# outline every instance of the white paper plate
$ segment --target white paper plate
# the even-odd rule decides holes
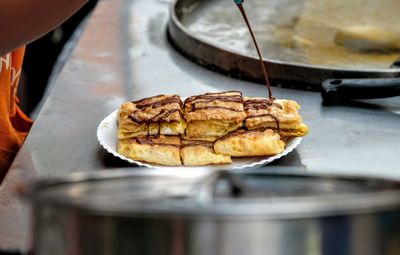
[[[117,152],[117,131],[118,125],[117,121],[118,109],[110,114],[104,119],[100,123],[97,130],[97,136],[98,140],[103,147],[110,153],[119,158],[129,162],[136,165],[151,168],[165,168],[167,167],[145,163],[128,158],[122,155]],[[301,136],[289,140],[285,149],[282,153],[269,157],[259,157],[237,158],[233,158],[233,163],[221,165],[203,166],[201,168],[219,169],[240,170],[238,169],[255,168],[260,167],[280,158],[286,155],[295,149],[299,145],[302,140]]]

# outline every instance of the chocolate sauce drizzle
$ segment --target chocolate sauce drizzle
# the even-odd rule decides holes
[[[252,110],[269,109],[272,107],[276,107],[282,110],[282,106],[280,104],[276,103],[271,100],[267,99],[250,99],[245,101],[245,110]],[[274,119],[276,123],[278,133],[280,130],[280,123],[278,117],[270,113],[264,113],[266,114],[262,114],[256,115],[258,114],[252,115],[248,115],[244,121],[248,120],[249,119],[263,117],[268,116]]]
[[[162,143],[155,141],[153,141],[159,137],[153,136],[148,136],[146,137],[139,137],[133,138],[136,143],[144,145],[148,145],[152,146],[156,145],[163,146],[171,146],[179,148],[193,147],[196,146],[202,146],[214,149],[214,142],[199,140],[183,140],[186,141],[180,144]]]
[[[133,121],[139,124],[146,124],[149,126],[153,123],[158,123],[158,129],[156,137],[159,138],[161,131],[161,122],[166,122],[171,123],[179,121],[168,121],[168,117],[177,112],[178,112],[181,118],[184,118],[184,115],[181,109],[168,109],[163,109],[156,115],[150,118],[146,119],[141,117],[136,114],[142,110],[148,108],[153,109],[161,107],[167,105],[175,103],[179,104],[182,109],[183,105],[179,95],[174,95],[170,97],[167,97],[161,100],[155,101],[151,101],[165,95],[159,95],[151,97],[145,98],[137,101],[133,101],[133,102],[138,110],[135,111],[128,116]]]
[[[170,110],[164,109],[160,111],[160,113],[153,117],[148,119],[144,119],[139,117],[136,115],[137,111],[133,112],[129,117],[131,120],[139,124],[144,124],[157,123],[162,121],[166,121],[167,123],[167,119],[168,117],[178,111],[182,118],[183,116],[183,114],[181,110],[179,109],[174,109]],[[176,122],[178,121],[171,121],[168,123]]]
[[[145,137],[137,137],[133,139],[137,142],[136,143],[144,145],[148,145],[155,146],[153,145],[166,146],[171,146],[179,148],[182,146],[179,144],[174,144],[164,143],[160,143],[154,142],[154,138],[155,139],[159,138],[156,136],[149,136]]]
[[[268,109],[274,106],[280,109],[282,109],[282,106],[279,104],[272,101],[268,99],[250,99],[245,101],[245,110],[253,110]]]
[[[240,110],[232,108],[220,106],[211,106],[199,107],[193,106],[192,111],[202,110],[209,109],[222,109],[232,111],[238,112],[242,112],[242,110]]]
[[[280,133],[280,122],[278,118],[274,115],[270,113],[265,113],[267,114],[255,115],[251,115],[247,116],[245,120],[244,121],[248,120],[249,119],[255,118],[264,117],[268,116],[274,119],[276,123],[278,133],[279,131]]]
[[[223,109],[231,111],[241,112],[243,110],[240,110],[228,107],[220,106],[212,106],[196,107],[196,101],[199,101],[199,103],[208,103],[216,101],[225,102],[239,103],[241,104],[245,103],[243,102],[242,93],[239,91],[226,91],[228,92],[216,93],[207,93],[203,95],[199,95],[190,97],[185,100],[185,104],[191,104],[192,106],[191,112],[193,112],[197,110],[214,109]],[[238,95],[227,95],[225,94],[230,94],[228,93],[238,93]]]
[[[212,93],[207,93],[203,95],[192,96],[188,98],[185,100],[185,104],[192,103],[197,100],[201,100],[203,102],[219,101],[224,102],[231,102],[242,103],[243,101],[242,97],[242,93],[238,91],[226,91],[228,92]],[[238,93],[238,95],[225,95],[227,94],[231,94],[233,93]]]
[[[168,97],[162,100],[153,102],[148,102],[144,101],[136,103],[136,108],[141,109],[151,107],[152,109],[164,106],[170,104],[174,103],[178,103],[181,107],[183,106],[182,102],[179,96],[175,95],[171,96],[173,97]]]
[[[246,12],[242,4],[237,4],[238,7],[245,21],[251,35],[253,41],[255,45],[259,58],[260,63],[263,73],[265,82],[267,86],[269,94],[269,98],[272,102],[274,99],[273,95],[272,97],[272,92],[268,76],[266,68],[262,58],[262,55],[259,47],[252,29],[248,19],[247,16]]]

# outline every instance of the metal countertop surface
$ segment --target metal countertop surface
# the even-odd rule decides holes
[[[183,97],[202,93],[229,90],[241,90],[247,96],[268,95],[265,86],[233,79],[207,70],[185,59],[171,47],[167,40],[166,31],[170,1],[162,0],[104,0],[99,2],[72,54],[62,71],[37,118],[27,139],[0,188],[0,249],[8,249],[26,251],[30,246],[31,239],[30,234],[31,221],[30,209],[26,202],[16,196],[16,185],[38,178],[78,171],[89,171],[120,168],[132,168],[132,166],[108,154],[99,144],[96,137],[96,129],[101,120],[116,109],[125,101],[136,99],[158,94],[179,94]],[[360,102],[345,106],[323,106],[319,93],[273,87],[274,96],[278,98],[289,98],[297,101],[302,105],[301,113],[305,122],[309,126],[310,132],[296,150],[265,169],[272,171],[289,170],[309,172],[375,176],[400,180],[400,173],[398,152],[400,148],[400,102],[398,98]]]

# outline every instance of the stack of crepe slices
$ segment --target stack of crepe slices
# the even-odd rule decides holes
[[[256,157],[277,155],[283,151],[289,138],[307,135],[308,127],[303,123],[298,111],[301,107],[295,101],[287,100],[271,100],[266,98],[250,97],[243,97],[241,92],[233,91],[218,93],[210,93],[189,97],[183,103],[179,95],[160,95],[126,103],[121,106],[118,117],[118,153],[134,160],[168,166],[197,166],[215,164],[227,164],[232,163],[232,157]]]

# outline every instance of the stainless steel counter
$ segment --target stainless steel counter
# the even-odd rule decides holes
[[[229,78],[202,68],[190,62],[180,55],[169,45],[166,35],[166,23],[168,19],[169,1],[157,0],[103,0],[98,5],[71,57],[66,64],[42,109],[29,136],[0,188],[0,249],[15,249],[25,251],[30,247],[30,212],[27,204],[15,195],[16,185],[36,178],[76,171],[90,171],[123,167],[133,167],[107,154],[101,147],[96,140],[96,128],[100,121],[107,115],[119,107],[124,101],[162,93],[178,93],[184,97],[198,93],[228,90],[241,90],[248,96],[267,95],[266,87]],[[400,102],[397,98],[372,101],[345,106],[326,107],[322,105],[320,95],[313,92],[274,88],[274,95],[278,98],[290,98],[298,101],[302,106],[301,112],[305,122],[309,125],[310,133],[295,151],[266,169],[273,171],[292,170],[327,173],[331,172],[343,174],[368,175],[400,179],[398,156],[400,137]]]

